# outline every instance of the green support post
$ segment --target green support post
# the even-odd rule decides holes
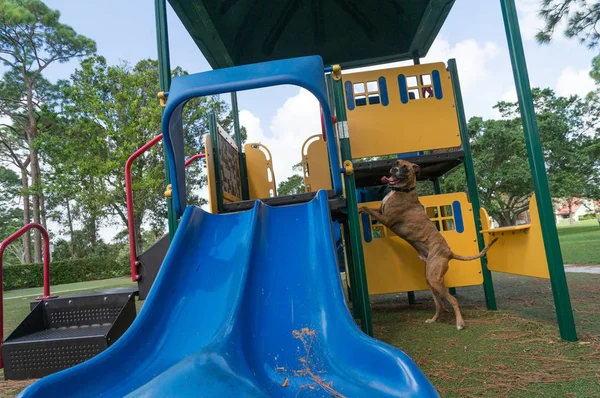
[[[166,0],[155,0],[155,12],[157,39],[160,92],[168,92],[171,82],[171,75],[169,51],[168,32],[166,5]],[[177,229],[178,223],[171,197],[167,198],[168,224],[169,238],[172,240]],[[170,185],[170,176],[169,167],[166,158],[166,151],[164,151],[165,165],[165,184]]]
[[[357,285],[356,281],[354,261],[352,255],[352,246],[350,230],[348,222],[341,223],[344,232],[343,236],[347,262],[347,276],[349,283],[350,290],[349,291],[349,300],[352,304],[352,312],[355,319],[362,319],[361,306],[353,304],[354,302],[354,297],[358,297]],[[333,86],[333,80],[331,74],[326,74],[326,85],[328,97],[328,101],[332,114],[335,114],[335,96]]]
[[[480,215],[480,203],[477,184],[476,177],[468,132],[468,127],[465,113],[457,66],[455,58],[448,61],[448,69],[451,75],[453,85],[455,102],[459,124],[459,131],[462,143],[462,147],[464,152],[464,165],[470,200],[477,233],[477,239],[478,245],[480,252],[485,246],[485,242],[481,233],[482,227]],[[484,292],[486,304],[488,310],[497,310],[497,306],[492,277],[491,273],[487,267],[487,259],[484,255],[481,259]]]
[[[439,178],[436,178],[432,180],[433,190],[434,190],[434,194],[438,195],[442,193],[441,186]]]
[[[563,261],[554,217],[554,213],[545,166],[544,158],[538,128],[525,57],[516,8],[514,0],[500,0],[509,50],[520,108],[529,161],[538,208],[551,283],[560,334],[563,339],[569,341],[577,341],[577,337]]]
[[[407,293],[409,305],[412,305],[416,304],[416,300],[414,291],[407,292]],[[420,65],[420,59],[418,51],[415,50],[413,53],[413,64],[416,65]]]
[[[354,174],[344,174],[345,195],[347,203],[348,219],[348,228],[350,237],[349,241],[352,254],[352,264],[354,272],[355,286],[355,296],[352,297],[353,301],[353,308],[358,307],[362,330],[368,335],[373,336],[373,330],[364,256],[362,245],[362,240],[358,210],[358,202],[356,196],[356,187]],[[347,120],[342,79],[336,80],[332,82],[338,128],[338,136],[342,161],[352,161],[351,149],[348,135]],[[334,168],[340,165],[330,165]]]
[[[440,179],[438,178],[436,178],[432,180],[432,181],[434,193],[435,194],[437,195],[442,194],[441,184],[440,183]],[[452,287],[450,288],[449,289],[449,293],[453,295],[454,296],[456,296],[457,293],[456,288]]]
[[[348,273],[347,277],[349,281],[350,291],[349,298],[352,305],[352,312],[355,319],[362,319],[363,316],[361,310],[361,305],[354,305],[354,298],[358,296],[357,285],[355,273],[355,267],[352,255],[352,243],[350,239],[350,231],[349,224],[346,222],[342,224],[344,231],[344,239],[346,247],[346,257],[348,265]]]
[[[242,144],[241,130],[239,120],[239,114],[237,96],[237,92],[232,92],[231,95],[232,108],[232,112],[234,131],[235,141],[238,148],[239,159],[241,180],[242,190],[242,200],[249,200],[249,190],[248,181],[247,166]]]

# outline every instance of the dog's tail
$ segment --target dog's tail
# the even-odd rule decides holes
[[[484,248],[481,252],[476,255],[472,256],[463,256],[453,253],[453,257],[451,258],[461,261],[469,261],[474,260],[480,258],[486,254],[491,247],[498,239],[499,238],[495,238],[487,245]]]

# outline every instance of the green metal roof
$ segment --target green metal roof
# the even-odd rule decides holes
[[[322,57],[326,65],[339,64],[347,68],[410,59],[414,57],[415,52],[421,57],[425,56],[444,22],[455,0],[169,0],[171,5],[210,64],[214,69],[232,66],[316,54]]]

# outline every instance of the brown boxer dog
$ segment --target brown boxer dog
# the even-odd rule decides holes
[[[457,330],[462,330],[465,324],[456,298],[452,296],[444,286],[444,277],[448,269],[449,260],[471,261],[482,257],[496,241],[497,238],[490,242],[479,254],[472,256],[461,256],[453,253],[446,241],[434,224],[429,218],[419,200],[415,190],[417,178],[421,168],[417,165],[403,160],[397,160],[390,171],[391,177],[383,177],[382,181],[387,183],[391,190],[383,200],[379,210],[364,207],[360,208],[360,213],[366,213],[405,240],[417,251],[420,259],[425,262],[425,272],[426,280],[436,305],[436,311],[434,316],[425,323],[435,323],[440,316],[443,308],[441,298],[445,298],[452,306],[455,314]]]

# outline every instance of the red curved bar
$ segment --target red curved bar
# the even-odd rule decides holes
[[[131,168],[134,160],[157,143],[163,138],[162,134],[159,134],[136,151],[129,157],[126,163],[125,168],[126,201],[127,203],[128,229],[130,258],[130,262],[132,281],[136,281],[139,280],[140,276],[137,269],[137,258],[135,236],[135,232],[133,204],[133,196],[132,187]]]
[[[199,153],[201,154],[196,154],[192,156],[187,160],[185,162],[185,167],[189,166],[190,164],[199,159],[205,158],[207,156],[203,153]]]
[[[327,142],[326,134],[325,121],[322,106],[320,109],[321,124],[322,130],[322,135],[323,141]],[[334,128],[337,122],[337,119],[335,115],[332,115],[331,119],[334,126]]]
[[[132,281],[137,282],[140,278],[138,271],[137,250],[136,250],[134,218],[133,199],[132,185],[131,168],[135,159],[162,140],[163,135],[159,134],[141,147],[130,156],[127,161],[125,167],[126,202],[127,204],[128,230],[130,258],[130,262]],[[185,163],[186,167],[197,159],[204,158],[206,154],[196,154],[189,158]]]
[[[36,298],[39,300],[42,299],[54,298],[58,296],[50,296],[50,273],[49,269],[50,261],[50,241],[49,236],[45,228],[41,225],[37,223],[31,223],[26,225],[0,243],[0,368],[3,368],[3,361],[1,353],[1,346],[3,342],[3,296],[2,281],[3,259],[3,255],[5,250],[8,245],[20,237],[26,232],[34,228],[39,230],[43,238],[43,280],[44,284],[43,291],[43,297]]]

